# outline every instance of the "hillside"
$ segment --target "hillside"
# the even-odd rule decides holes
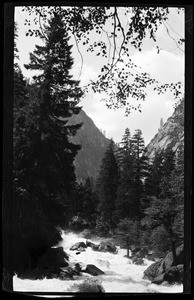
[[[82,148],[78,153],[75,160],[75,164],[76,170],[75,170],[78,181],[84,181],[88,176],[96,179],[104,153],[106,149],[110,142],[110,140],[105,137],[102,133],[96,126],[90,117],[82,110],[81,110],[79,114],[72,117],[69,123],[74,124],[83,123],[82,127],[77,131],[76,135],[73,139],[74,144],[81,144]]]
[[[154,155],[155,150],[161,149],[165,149],[169,144],[171,146],[173,150],[176,150],[178,146],[184,143],[184,100],[181,100],[181,101],[176,107],[172,115],[172,116],[167,119],[166,123],[162,124],[158,130],[158,133],[157,133],[146,147],[148,155],[151,159]]]

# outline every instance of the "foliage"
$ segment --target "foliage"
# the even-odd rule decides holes
[[[121,144],[122,144],[121,148],[117,152],[117,157],[119,165],[120,174],[118,187],[117,192],[115,219],[128,217],[132,219],[137,219],[141,218],[142,211],[145,205],[142,200],[145,195],[144,186],[144,182],[148,172],[148,158],[146,157],[145,150],[144,140],[143,139],[141,130],[136,130],[133,136],[131,137],[128,127],[125,131]]]
[[[174,154],[172,150],[167,148],[164,153],[164,173],[160,183],[161,192],[158,198],[154,197],[152,199],[149,207],[145,211],[145,216],[142,220],[142,225],[154,230],[152,233],[152,237],[156,238],[162,241],[162,239],[165,241],[169,240],[173,254],[176,257],[175,247],[179,245],[183,242],[183,214],[184,192],[184,184],[183,176],[184,172],[183,155],[183,149],[179,150],[176,160]],[[163,239],[164,231],[166,232],[166,239]],[[165,242],[161,243],[162,247],[165,247]]]
[[[130,131],[127,127],[122,139],[121,146],[117,151],[116,155],[119,167],[119,177],[116,202],[115,201],[116,208],[114,214],[116,223],[120,218],[131,217],[135,215],[135,211],[134,210],[135,206],[134,189],[135,167],[135,158],[134,154],[132,150],[132,143],[131,138]]]
[[[168,235],[163,225],[162,225],[153,229],[150,240],[152,249],[160,252],[165,253],[171,248],[170,240]]]
[[[106,94],[106,103],[107,107],[114,108],[125,107],[127,115],[131,109],[139,109],[141,112],[141,104],[137,102],[134,106],[129,99],[133,98],[139,101],[144,101],[146,97],[146,88],[149,86],[159,94],[169,90],[173,93],[176,100],[181,94],[182,82],[174,83],[168,83],[162,84],[145,72],[138,68],[133,62],[131,58],[131,47],[141,51],[145,39],[149,37],[156,45],[157,52],[161,50],[157,44],[156,35],[159,28],[163,26],[167,34],[174,42],[177,48],[181,51],[184,44],[184,38],[176,36],[172,38],[167,22],[170,10],[168,7],[141,7],[120,7],[114,6],[110,7],[98,6],[93,7],[73,6],[69,7],[51,6],[47,7],[43,6],[27,6],[23,8],[30,16],[34,16],[33,22],[36,24],[37,29],[33,29],[32,22],[29,17],[25,20],[25,24],[31,26],[25,35],[45,36],[45,32],[41,22],[46,23],[48,16],[54,12],[60,13],[67,27],[67,31],[72,34],[83,65],[83,57],[81,49],[84,46],[87,52],[91,52],[100,57],[105,61],[97,80],[91,81],[84,91],[89,91],[91,87],[93,91]],[[179,15],[180,9],[175,9]]]
[[[17,91],[21,93],[20,86],[24,86],[21,73],[16,73],[18,81],[15,81],[15,98],[18,104],[14,112],[15,113],[13,139],[14,147],[13,151],[14,157],[14,182],[15,200],[14,204],[16,209],[15,222],[15,237],[21,239],[30,239],[34,234],[38,236],[43,235],[48,241],[47,246],[53,246],[60,240],[60,234],[56,228],[59,225],[63,225],[68,214],[69,201],[69,196],[74,186],[76,178],[74,172],[74,158],[81,146],[73,144],[69,141],[69,137],[75,135],[81,124],[73,125],[67,125],[68,120],[71,115],[78,113],[80,109],[77,105],[82,94],[77,81],[73,80],[70,74],[70,70],[73,64],[71,56],[71,46],[68,45],[69,39],[64,24],[59,15],[55,14],[50,19],[45,29],[47,33],[47,40],[43,36],[44,46],[37,46],[33,53],[30,54],[31,62],[26,67],[30,69],[37,69],[42,71],[40,75],[34,77],[34,84],[28,87],[28,91],[27,98],[22,95],[18,96]]]
[[[98,202],[98,198],[94,188],[93,179],[88,177],[84,182],[77,183],[75,184],[70,196],[71,200],[70,204],[69,202],[70,208],[70,215],[77,215],[81,218],[85,220],[86,224],[85,225],[86,227],[90,226],[91,227],[95,227],[96,213]]]
[[[164,152],[163,150],[160,150],[156,151],[153,159],[149,166],[149,172],[145,182],[145,187],[147,195],[158,197],[161,192],[160,184],[163,176],[164,176],[164,168],[163,164],[164,156]]]
[[[139,245],[139,229],[140,229],[137,221],[134,221],[127,218],[126,218],[122,220],[118,223],[116,230],[117,234],[122,237],[122,240],[124,240],[126,244],[126,246],[129,245]]]
[[[98,178],[97,179],[97,190],[99,202],[98,210],[99,210],[101,218],[105,222],[109,223],[110,227],[112,227],[114,223],[113,216],[113,212],[115,208],[115,204],[116,196],[118,181],[118,167],[116,159],[114,152],[114,144],[113,140],[111,140],[102,160]]]

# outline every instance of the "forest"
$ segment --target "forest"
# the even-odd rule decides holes
[[[47,39],[43,35],[44,46],[36,46],[35,50],[30,54],[30,63],[24,67],[30,70],[39,70],[31,83],[24,77],[18,63],[17,36],[17,24],[15,24],[14,37],[14,92],[13,115],[13,186],[14,192],[13,207],[14,213],[13,222],[14,272],[20,272],[26,268],[35,268],[37,261],[37,253],[54,246],[61,240],[61,230],[70,229],[78,232],[87,228],[96,234],[107,237],[114,236],[126,249],[129,257],[129,247],[148,247],[158,252],[159,257],[171,250],[176,261],[176,248],[182,244],[184,239],[184,150],[182,146],[175,152],[169,146],[165,150],[157,151],[152,159],[146,155],[146,149],[142,132],[138,129],[132,134],[129,128],[124,131],[119,147],[111,140],[102,160],[97,179],[89,178],[84,182],[78,182],[75,173],[74,159],[82,146],[71,143],[71,139],[83,124],[69,125],[68,120],[74,114],[79,114],[81,108],[79,104],[84,92],[80,87],[78,80],[72,79],[71,70],[74,62],[71,51],[70,37],[62,16],[57,10],[53,12],[44,29]],[[26,259],[24,248],[29,250],[31,259]]]

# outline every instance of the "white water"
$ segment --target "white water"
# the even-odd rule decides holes
[[[95,277],[100,281],[106,292],[133,293],[150,293],[154,292],[165,293],[183,293],[183,285],[173,284],[175,285],[170,285],[164,282],[162,285],[151,284],[150,281],[143,279],[143,272],[149,265],[153,263],[152,261],[144,260],[145,266],[140,266],[131,264],[129,259],[123,256],[126,254],[126,249],[121,249],[117,246],[118,252],[116,255],[108,252],[101,252],[93,251],[90,247],[86,248],[86,251],[82,252],[78,255],[76,255],[76,251],[71,251],[69,247],[80,241],[86,242],[86,239],[79,235],[71,232],[69,233],[63,233],[63,243],[59,246],[63,246],[65,252],[69,254],[69,265],[76,263],[74,262],[81,263],[85,266],[88,264],[93,264],[99,268],[106,274]],[[88,277],[94,277],[91,275],[86,273],[82,273],[82,276],[78,276],[72,280],[47,279],[39,280],[35,280],[19,279],[16,274],[13,279],[14,291],[23,291],[60,292],[76,292],[76,284],[81,282]],[[90,240],[96,244],[100,243],[100,238],[92,239]]]

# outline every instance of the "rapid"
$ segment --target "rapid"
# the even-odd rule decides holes
[[[62,246],[65,252],[69,254],[69,265],[79,263],[84,266],[88,264],[92,264],[101,269],[106,274],[95,276],[101,283],[105,291],[109,293],[183,293],[183,284],[177,284],[171,285],[165,282],[160,285],[153,284],[148,280],[143,279],[143,273],[146,268],[154,262],[144,259],[144,266],[132,264],[128,258],[124,257],[126,254],[126,249],[121,249],[118,245],[117,250],[119,251],[115,254],[108,252],[102,252],[94,251],[89,247],[84,251],[77,255],[75,251],[70,250],[71,246],[80,241],[86,242],[86,239],[82,235],[71,232],[64,232],[63,230],[62,237],[63,239],[59,246]],[[13,280],[14,291],[30,292],[76,292],[76,284],[83,282],[87,277],[95,277],[83,272],[82,275],[74,277],[74,279],[63,280],[57,279],[53,279],[31,280],[18,278],[16,274],[14,275]],[[98,245],[104,239],[96,237],[89,240]]]

